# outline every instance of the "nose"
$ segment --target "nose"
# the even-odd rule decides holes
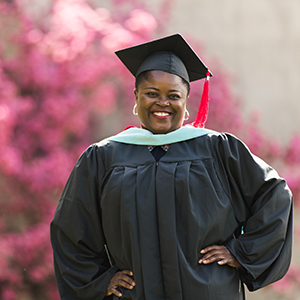
[[[157,104],[164,107],[167,106],[171,105],[170,104],[170,103],[167,98],[166,96],[160,96],[157,101]]]

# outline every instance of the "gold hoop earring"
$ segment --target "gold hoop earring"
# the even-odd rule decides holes
[[[184,119],[185,121],[189,119],[189,113],[187,109],[185,109],[185,115]]]
[[[136,110],[137,106],[136,102],[133,108],[133,115],[137,116],[138,114]]]

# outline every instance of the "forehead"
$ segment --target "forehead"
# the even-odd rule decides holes
[[[175,84],[183,85],[184,87],[184,82],[182,78],[174,74],[158,70],[151,70],[143,73],[140,79],[140,83],[145,82],[151,82]]]
[[[135,86],[137,90],[152,87],[159,89],[177,90],[187,94],[188,95],[190,90],[189,83],[187,82],[179,76],[166,72],[158,70],[152,70],[141,73],[136,79],[136,83]]]

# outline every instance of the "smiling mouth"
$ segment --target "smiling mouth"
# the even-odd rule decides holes
[[[162,117],[168,116],[171,114],[168,112],[153,112],[154,115]]]

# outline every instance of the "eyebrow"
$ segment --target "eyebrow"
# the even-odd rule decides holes
[[[146,87],[141,90],[152,89],[158,91],[160,91],[158,90],[160,89],[153,87],[149,86],[151,87]],[[183,93],[183,92],[179,90],[173,89],[174,90],[169,90],[169,92],[176,92]]]

